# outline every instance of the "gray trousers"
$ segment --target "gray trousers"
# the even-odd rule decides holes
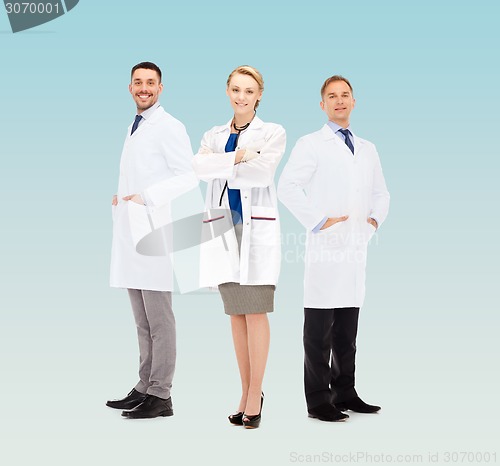
[[[167,292],[146,290],[128,289],[130,299],[137,329],[140,354],[139,381],[135,387],[137,391],[166,399],[170,397],[170,392],[175,368],[176,352],[176,342],[175,319],[172,309],[172,292]]]

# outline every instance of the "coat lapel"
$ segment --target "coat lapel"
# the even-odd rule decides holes
[[[362,139],[353,134],[354,144],[354,156],[357,157],[363,149],[365,145],[365,141]]]
[[[321,131],[323,137],[325,141],[329,141],[329,144],[334,144],[336,149],[337,150],[351,158],[353,157],[353,155],[348,147],[332,130],[329,126],[325,124]],[[355,148],[355,154],[356,152],[356,146]]]
[[[352,158],[353,155],[348,147],[332,130],[329,126],[325,124],[321,130],[321,133],[325,141],[330,139],[340,149]],[[352,133],[354,142],[354,157],[357,157],[359,153],[363,150],[364,145],[364,141]]]
[[[137,134],[139,134],[144,131],[144,130],[147,126],[156,124],[156,123],[161,116],[163,112],[163,108],[160,104],[155,110],[150,116],[150,117],[144,120],[139,126],[132,136],[130,133],[131,133],[132,125],[129,126],[128,131],[128,139],[132,139],[132,138],[136,137]]]

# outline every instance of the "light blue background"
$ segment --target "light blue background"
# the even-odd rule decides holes
[[[421,454],[428,465],[428,452],[439,452],[443,463],[445,451],[495,452],[498,437],[499,349],[499,182],[498,109],[500,102],[498,9],[496,1],[342,2],[180,2],[83,1],[72,11],[53,22],[23,33],[11,34],[6,14],[0,13],[1,113],[0,121],[1,257],[1,320],[0,335],[2,403],[0,418],[2,453],[9,465],[168,464],[292,464],[296,454],[366,452],[373,455]],[[276,312],[271,316],[272,344],[265,384],[266,399],[261,429],[250,432],[231,427],[225,417],[238,405],[239,383],[228,323],[217,295],[193,294],[173,297],[178,325],[178,366],[173,394],[175,417],[129,423],[103,405],[107,398],[123,396],[135,383],[138,357],[135,330],[126,292],[108,289],[110,237],[110,199],[116,188],[118,164],[126,128],[135,114],[128,88],[130,67],[143,59],[158,62],[165,74],[165,89],[161,100],[166,109],[186,124],[195,151],[203,131],[232,117],[225,93],[225,78],[236,65],[252,64],[262,72],[267,83],[259,114],[264,120],[279,122],[287,129],[288,146],[280,172],[297,138],[320,127],[326,119],[319,107],[319,89],[326,76],[342,73],[352,81],[357,101],[351,123],[355,133],[377,144],[392,199],[390,215],[369,249],[367,299],[361,315],[357,365],[357,388],[366,401],[383,405],[380,415],[355,415],[345,424],[322,423],[307,419],[302,391],[302,263],[284,263],[276,298]],[[294,251],[301,226],[282,208],[283,252]]]

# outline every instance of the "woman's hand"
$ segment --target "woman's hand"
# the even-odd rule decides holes
[[[236,164],[240,164],[243,159],[245,155],[246,151],[246,149],[241,149],[236,152],[235,163]]]
[[[112,200],[112,206],[117,206],[118,202],[117,195],[113,195]]]
[[[260,153],[245,149],[241,149],[236,152],[235,162],[236,163],[234,164],[247,162],[260,156]]]

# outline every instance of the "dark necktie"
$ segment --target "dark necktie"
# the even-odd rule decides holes
[[[132,128],[131,133],[131,135],[136,131],[139,125],[139,124],[143,117],[140,115],[136,115]]]
[[[340,132],[344,135],[345,139],[345,143],[354,155],[354,147],[349,137],[350,131],[346,129],[339,129],[339,133]]]

